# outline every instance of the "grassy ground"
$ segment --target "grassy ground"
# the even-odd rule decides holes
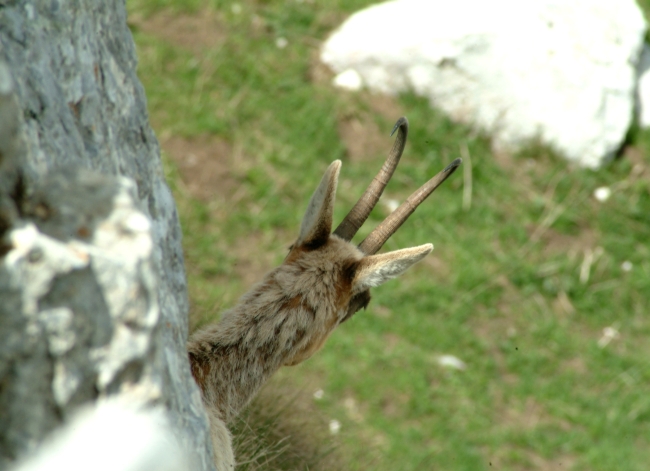
[[[319,44],[347,15],[370,1],[240,1],[129,0],[127,4],[140,60],[139,74],[147,91],[151,120],[159,137],[182,219],[194,326],[215,319],[270,267],[280,262],[295,237],[309,197],[327,165],[334,159],[344,160],[335,216],[340,220],[373,176],[392,144],[388,134],[397,116],[407,115],[412,127],[405,156],[385,198],[400,199],[460,154],[471,157],[386,245],[389,250],[433,241],[434,253],[405,276],[375,291],[372,305],[336,331],[322,352],[300,366],[282,370],[277,382],[297,384],[307,393],[322,389],[323,399],[313,402],[326,418],[339,420],[348,469],[541,470],[646,470],[650,461],[650,318],[648,314],[650,291],[650,133],[634,131],[620,158],[599,172],[571,168],[546,150],[533,148],[519,155],[494,155],[487,140],[464,127],[453,124],[413,95],[391,98],[337,91],[330,84],[331,74],[317,62]],[[450,370],[438,365],[439,355],[454,355],[466,364],[466,370]],[[592,196],[601,185],[612,189],[611,198],[601,203]],[[388,211],[382,206],[372,214],[368,230]],[[604,332],[618,333],[605,345]]]

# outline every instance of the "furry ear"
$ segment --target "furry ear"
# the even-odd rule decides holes
[[[315,191],[311,198],[301,225],[300,234],[296,242],[296,246],[306,245],[314,248],[325,244],[329,238],[331,231],[333,216],[333,209],[339,173],[341,166],[341,161],[336,159],[327,169],[318,187]]]
[[[366,256],[360,261],[352,283],[353,288],[353,292],[357,293],[373,287],[379,286],[385,282],[398,276],[414,264],[423,258],[433,250],[433,244],[425,244],[425,245],[399,250],[381,254]]]

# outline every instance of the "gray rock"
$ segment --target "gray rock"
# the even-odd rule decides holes
[[[0,11],[0,210],[0,263],[0,464],[0,468],[40,442],[47,433],[67,419],[73,408],[107,394],[139,394],[144,402],[164,404],[180,440],[198,462],[196,469],[213,469],[208,427],[198,389],[191,377],[185,349],[188,304],[178,217],[173,199],[164,179],[157,141],[149,125],[144,91],[135,73],[137,62],[123,0],[81,0],[74,2],[25,0],[3,2]]]
[[[640,126],[645,129],[650,128],[650,44],[644,43],[640,59],[638,64],[637,71],[638,80],[636,109],[637,113],[637,121]]]
[[[74,416],[70,422],[39,448],[38,452],[24,460],[14,471],[35,471],[54,470],[77,471],[186,471],[193,468],[190,460],[180,448],[170,430],[164,413],[158,408],[139,408],[122,398],[99,402],[95,405],[84,407]]]

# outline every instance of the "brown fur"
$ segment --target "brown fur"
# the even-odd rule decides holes
[[[330,166],[309,204],[298,239],[281,265],[266,275],[263,280],[242,297],[234,308],[224,313],[219,323],[205,327],[191,336],[188,349],[193,375],[202,392],[204,402],[211,420],[215,455],[219,469],[233,467],[234,463],[225,425],[251,400],[263,384],[283,365],[291,366],[306,360],[322,347],[328,337],[339,324],[367,305],[370,299],[369,288],[396,276],[430,252],[431,246],[427,245],[376,256],[366,256],[354,245],[330,233],[334,198],[340,165],[338,161]]]

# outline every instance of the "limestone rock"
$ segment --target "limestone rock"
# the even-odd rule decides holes
[[[337,73],[357,72],[367,87],[378,92],[394,94],[410,89],[424,97],[458,121],[472,124],[491,134],[497,147],[515,149],[528,142],[538,140],[585,167],[597,168],[613,156],[622,144],[632,120],[636,86],[636,70],[646,27],[643,14],[633,0],[496,0],[492,2],[465,0],[450,2],[439,0],[394,0],[367,8],[351,16],[324,44],[320,58]]]
[[[158,144],[149,124],[144,91],[136,75],[135,47],[127,25],[124,0],[81,0],[73,2],[22,0],[4,3],[0,11],[0,261],[0,384],[0,468],[43,440],[46,433],[66,420],[75,408],[104,395],[136,394],[146,403],[164,404],[179,439],[196,460],[195,470],[214,470],[208,425],[198,389],[191,377],[186,351],[188,301],[183,262],[180,227],[174,201],[164,179]]]
[[[143,408],[122,399],[100,401],[97,405],[83,407],[57,435],[50,438],[38,452],[12,471],[36,471],[55,470],[78,471],[185,471],[192,468],[189,459],[180,448],[171,432],[165,414],[159,409]]]
[[[125,177],[107,177],[82,169],[66,169],[49,175],[37,189],[33,198],[17,202],[19,211],[23,216],[4,237],[9,250],[5,253],[0,266],[0,298],[11,301],[0,305],[0,374],[3,386],[0,396],[1,457],[10,460],[35,448],[46,434],[70,416],[77,406],[102,396],[117,394],[135,396],[145,403],[161,401],[162,376],[155,343],[160,312],[157,296],[157,282],[152,259],[152,241],[148,219],[135,207],[135,184]]]

